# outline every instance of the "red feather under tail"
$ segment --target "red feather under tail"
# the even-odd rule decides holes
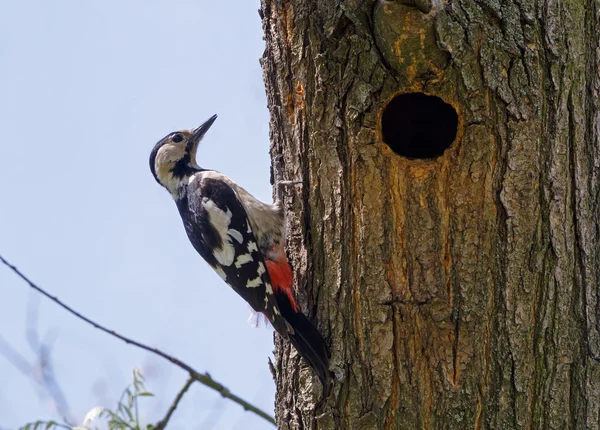
[[[272,253],[270,253],[269,257],[276,257],[273,259],[270,258],[266,259],[266,266],[272,285],[274,292],[283,292],[288,298],[294,312],[298,312],[298,307],[293,296],[292,286],[293,282],[293,278],[292,271],[284,252],[283,249],[276,249],[274,248]]]
[[[293,332],[288,333],[290,341],[299,353],[315,372],[323,384],[324,390],[328,390],[328,382],[331,376],[329,369],[329,361],[330,357],[328,349],[323,338],[317,329],[299,309],[293,295],[292,287],[293,281],[292,271],[282,247],[273,246],[265,260],[268,272],[282,317],[283,317],[293,330]]]

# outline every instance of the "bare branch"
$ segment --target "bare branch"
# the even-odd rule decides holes
[[[171,416],[177,407],[184,394],[185,394],[196,379],[190,376],[186,383],[179,392],[168,411],[164,418],[155,425],[154,430],[163,430],[166,426],[170,420]]]
[[[52,404],[55,410],[66,422],[70,422],[72,419],[66,399],[61,390],[54,376],[53,369],[49,353],[47,349],[43,349],[39,351],[38,365],[30,364],[25,357],[15,349],[0,335],[0,355],[4,356],[8,361],[24,375],[31,378],[37,384],[44,389],[52,400]]]
[[[4,356],[8,361],[22,373],[26,376],[32,376],[33,372],[31,366],[25,358],[17,351],[0,335],[0,355]]]
[[[189,373],[190,377],[204,385],[218,392],[221,396],[230,400],[240,405],[247,411],[253,412],[271,423],[275,424],[274,418],[260,409],[232,393],[225,387],[216,381],[207,373],[200,373],[184,362],[155,348],[153,348],[117,333],[95,322],[76,311],[32,282],[21,272],[16,267],[12,265],[0,255],[0,261],[9,268],[32,288],[53,301],[68,312],[99,330],[109,334],[127,343],[157,355],[169,361]]]
[[[54,367],[52,362],[51,349],[55,337],[53,333],[46,342],[40,341],[38,320],[39,312],[39,295],[34,295],[29,301],[26,322],[26,336],[29,344],[32,350],[37,357],[37,365],[31,368],[36,369],[39,374],[40,383],[46,390],[52,398],[54,402],[54,406],[59,414],[67,423],[71,423],[73,420],[67,400],[54,374]]]
[[[31,292],[30,297],[28,301],[28,305],[26,321],[26,337],[31,348],[36,352],[40,349],[40,343],[38,333],[39,302],[40,301],[39,296]]]

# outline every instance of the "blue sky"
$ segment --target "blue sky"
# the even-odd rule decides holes
[[[156,141],[175,129],[194,128],[216,112],[219,116],[199,149],[198,164],[224,172],[261,199],[270,202],[268,113],[259,61],[264,48],[257,0],[219,2],[200,0],[56,0],[7,0],[0,3],[0,163],[0,253],[53,294],[91,318],[137,340],[161,348],[214,377],[237,394],[272,412],[274,389],[266,359],[272,352],[272,330],[248,326],[249,307],[214,274],[189,244],[177,212],[167,192],[155,183],[148,167],[148,155]],[[149,423],[161,418],[187,375],[176,367],[100,332],[69,315],[47,299],[39,299],[39,334],[55,338],[52,355],[55,371],[73,414],[80,419],[95,405],[113,406],[137,365],[147,374],[147,387],[158,396],[143,403],[142,414]],[[170,429],[268,429],[272,426],[196,383],[175,413]],[[13,428],[38,418],[56,418],[34,384],[0,355],[0,428]],[[0,336],[30,360],[34,358],[25,336],[27,310],[37,297],[24,283],[2,266],[0,270]]]

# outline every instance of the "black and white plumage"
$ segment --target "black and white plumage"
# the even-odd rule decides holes
[[[330,373],[328,368],[329,354],[323,339],[319,332],[298,308],[292,293],[292,273],[283,249],[284,239],[284,216],[279,204],[267,204],[258,200],[228,177],[216,171],[199,167],[194,159],[199,142],[216,119],[216,114],[195,130],[174,132],[159,141],[150,154],[150,168],[156,180],[168,190],[175,201],[189,239],[196,250],[221,277],[229,285],[257,312],[263,313],[282,337],[289,339],[325,385]]]

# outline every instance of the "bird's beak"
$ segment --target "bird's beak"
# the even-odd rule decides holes
[[[203,136],[209,129],[217,118],[217,117],[216,113],[200,126],[193,130],[191,142],[195,143],[196,144],[201,140]]]

